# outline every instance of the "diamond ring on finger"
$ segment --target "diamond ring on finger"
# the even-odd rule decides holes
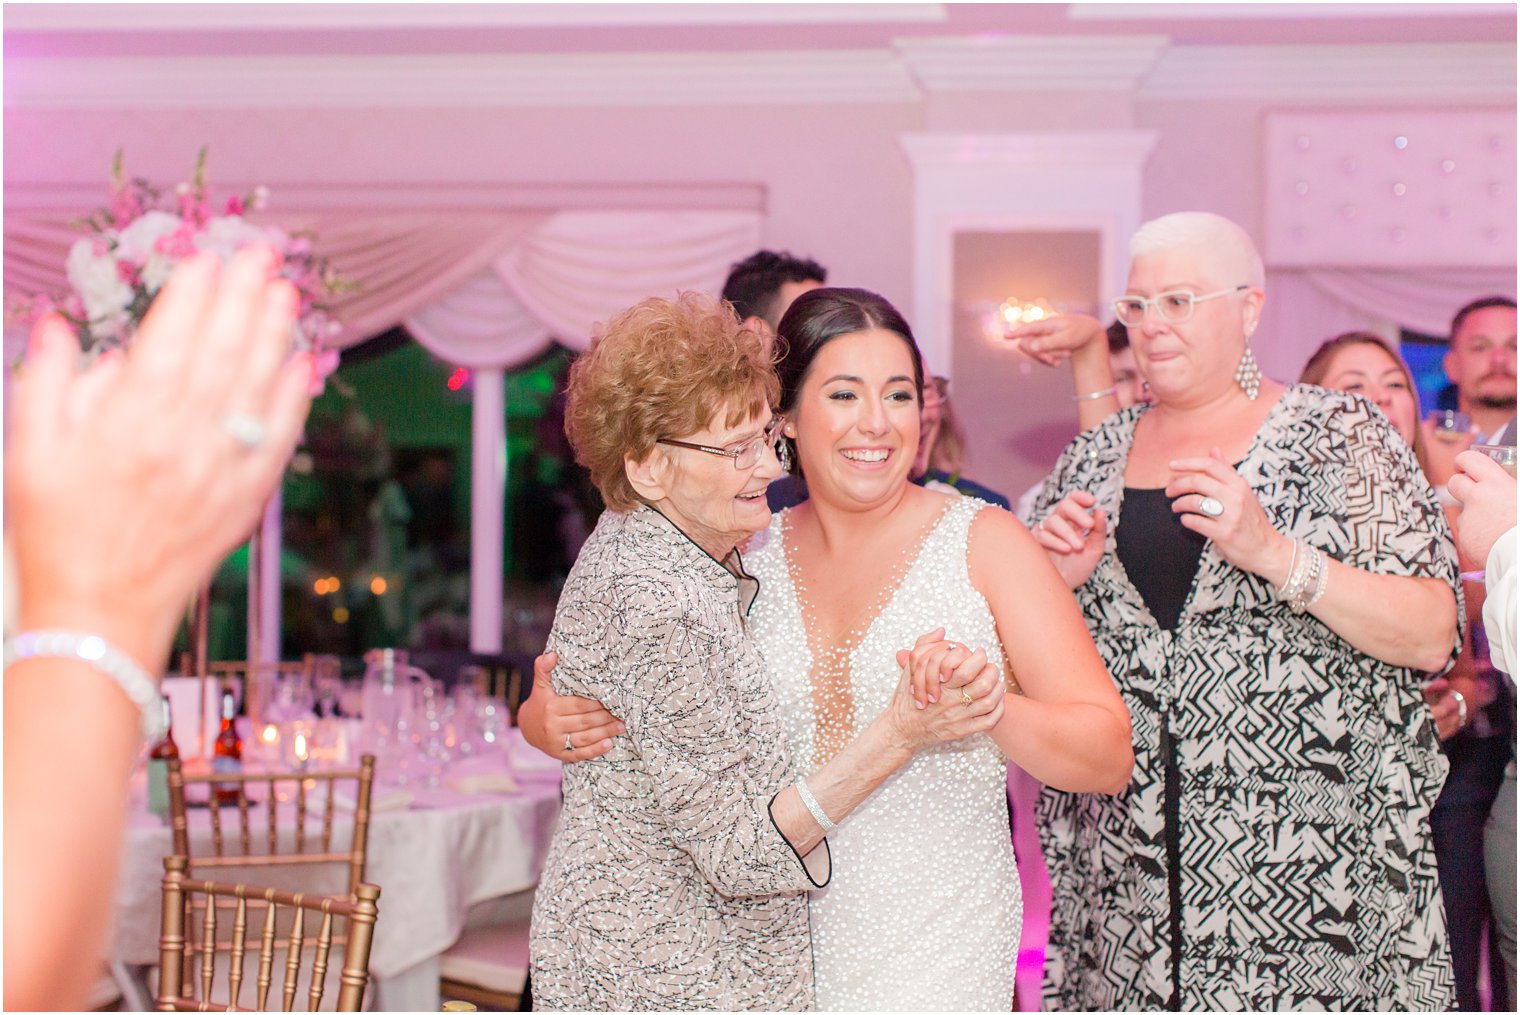
[[[247,451],[257,450],[266,440],[267,429],[263,421],[251,414],[239,412],[230,412],[222,418],[221,425],[228,434]]]

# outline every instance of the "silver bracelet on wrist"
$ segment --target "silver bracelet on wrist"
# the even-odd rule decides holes
[[[1082,401],[1097,400],[1112,395],[1116,394],[1118,389],[1117,384],[1107,388],[1098,390],[1092,392],[1074,395],[1072,401]]]
[[[1304,602],[1303,608],[1307,609],[1319,601],[1323,596],[1326,590],[1328,575],[1328,555],[1322,550],[1314,549],[1312,552],[1315,559],[1315,570],[1312,588]]]
[[[1327,579],[1327,557],[1324,552],[1310,546],[1302,539],[1294,539],[1288,577],[1282,586],[1276,589],[1277,596],[1296,612],[1304,612],[1324,595]]]
[[[826,834],[838,826],[830,820],[808,787],[804,779],[799,779],[795,785],[800,799],[809,812]]]
[[[60,629],[20,632],[4,642],[4,665],[8,668],[12,663],[37,658],[62,658],[86,663],[115,682],[141,712],[141,730],[149,741],[156,741],[162,737],[166,729],[159,691],[154,681],[133,659],[98,635]]]

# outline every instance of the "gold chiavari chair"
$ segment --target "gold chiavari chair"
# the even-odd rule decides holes
[[[186,857],[173,855],[165,858],[157,1011],[293,1010],[297,994],[305,993],[308,1011],[317,1011],[323,1000],[334,946],[344,944],[336,1011],[361,1011],[378,908],[379,886],[359,883],[351,897],[310,895],[248,885],[191,880]],[[250,957],[250,933],[255,937],[257,960],[251,1009],[241,1002]],[[270,1007],[277,954],[283,953],[283,975],[275,1008]],[[226,1002],[212,1003],[219,966],[226,971]],[[320,919],[314,936],[308,936],[308,914]],[[310,951],[311,965],[303,969],[304,956]],[[346,935],[339,934],[339,920],[346,924]]]
[[[185,858],[191,873],[210,867],[223,868],[343,863],[348,865],[347,891],[352,895],[364,878],[375,758],[365,754],[357,769],[185,774],[178,758],[167,760],[173,853]],[[192,849],[188,818],[187,789],[193,786],[205,786],[210,821],[211,853],[196,854]],[[334,842],[336,819],[342,797],[339,787],[352,781],[353,828],[346,849]],[[264,827],[256,830],[254,810],[248,790],[251,785],[263,786]],[[235,802],[219,802],[218,789],[236,792]],[[307,829],[316,814],[321,816],[321,831]],[[234,819],[223,811],[235,813],[235,838],[224,826]]]

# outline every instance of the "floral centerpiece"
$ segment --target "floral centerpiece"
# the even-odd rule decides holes
[[[134,331],[174,267],[183,259],[201,251],[214,251],[226,262],[237,249],[256,244],[268,244],[283,256],[282,276],[292,281],[300,297],[295,339],[297,349],[316,353],[318,385],[337,365],[338,353],[326,345],[339,330],[326,299],[348,287],[314,251],[311,236],[249,221],[244,212],[262,209],[268,198],[267,188],[260,186],[244,197],[228,197],[218,211],[205,178],[207,149],[200,150],[191,181],[179,184],[169,200],[144,179],[126,177],[122,153],[118,151],[112,165],[110,204],[78,223],[87,234],[70,247],[65,266],[72,292],[58,300],[44,295],[21,301],[12,314],[28,323],[50,312],[58,312],[76,328],[83,350],[91,354],[129,344]]]

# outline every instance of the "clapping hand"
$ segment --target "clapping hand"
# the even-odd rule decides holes
[[[1080,314],[1057,314],[1034,321],[1024,322],[1007,330],[1004,335],[1010,343],[1046,366],[1057,366],[1081,350],[1100,340],[1104,340],[1103,351],[1106,356],[1106,333],[1103,325],[1091,316]]]
[[[1057,503],[1054,508],[1030,530],[1038,545],[1045,549],[1056,569],[1069,588],[1077,589],[1091,576],[1106,549],[1107,517],[1103,509],[1095,507],[1097,499],[1088,491],[1074,490]]]
[[[1223,458],[1219,448],[1212,448],[1210,457],[1180,459],[1169,462],[1176,475],[1165,489],[1166,496],[1173,499],[1172,510],[1181,516],[1181,525],[1207,537],[1225,560],[1234,566],[1280,585],[1286,578],[1292,554],[1292,540],[1275,530],[1249,483]]]
[[[5,491],[21,588],[23,628],[72,627],[101,635],[153,672],[161,667],[186,602],[222,558],[249,534],[278,483],[305,421],[313,366],[309,353],[290,357],[291,329],[299,298],[289,282],[278,278],[278,256],[266,247],[242,250],[223,268],[211,253],[190,258],[175,270],[147,313],[129,351],[111,350],[80,372],[80,346],[68,324],[53,314],[37,324],[15,388],[6,458]]]

